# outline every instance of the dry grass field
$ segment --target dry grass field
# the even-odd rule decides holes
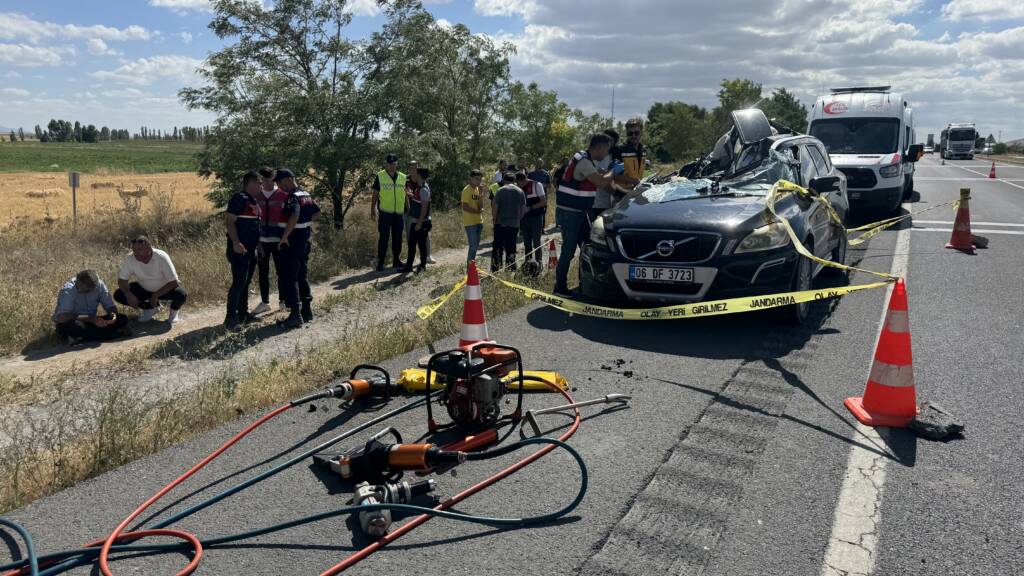
[[[81,185],[77,194],[79,219],[114,211],[144,212],[153,208],[154,203],[169,202],[173,213],[189,212],[212,213],[216,208],[204,197],[209,188],[209,181],[192,172],[161,173],[157,174],[110,173],[100,170],[98,174],[81,174]],[[7,207],[0,215],[0,228],[19,221],[27,222],[37,220],[60,221],[72,214],[72,196],[66,173],[40,172],[16,172],[0,174],[0,198]]]

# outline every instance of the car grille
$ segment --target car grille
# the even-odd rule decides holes
[[[699,293],[703,285],[698,283],[687,284],[677,283],[657,283],[637,281],[626,281],[626,285],[632,290],[636,292],[666,294],[685,296],[693,296]]]
[[[625,257],[633,260],[654,263],[691,263],[700,262],[708,259],[713,255],[720,240],[720,235],[709,233],[654,231],[641,231],[625,230],[619,234],[618,241],[620,249]],[[672,253],[666,256],[657,253],[658,244],[664,241],[671,241],[677,243]]]
[[[845,175],[847,179],[847,187],[854,189],[867,189],[874,188],[877,183],[876,175],[871,169],[857,168],[839,168]]]

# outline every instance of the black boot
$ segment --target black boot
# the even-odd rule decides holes
[[[301,318],[304,323],[310,323],[313,319],[313,313],[311,307],[311,300],[307,300],[302,302],[301,307]]]
[[[303,323],[299,307],[290,308],[290,315],[281,323],[284,329],[302,328]]]

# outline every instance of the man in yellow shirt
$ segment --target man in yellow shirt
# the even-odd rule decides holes
[[[475,260],[477,251],[480,243],[483,227],[482,215],[484,192],[482,185],[482,172],[478,170],[471,170],[469,181],[462,191],[461,196],[461,208],[468,241],[467,262]]]

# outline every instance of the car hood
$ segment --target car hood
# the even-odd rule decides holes
[[[663,202],[653,202],[642,195],[625,199],[603,214],[606,229],[612,232],[624,229],[674,229],[698,231],[712,231],[728,235],[742,234],[765,224],[767,215],[766,196],[747,196],[695,197]],[[790,195],[778,201],[776,207],[781,215],[787,216],[794,199]]]

